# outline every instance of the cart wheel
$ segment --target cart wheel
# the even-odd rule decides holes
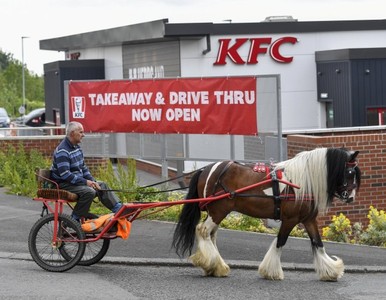
[[[109,248],[110,243],[110,239],[103,239],[101,238],[94,242],[91,242],[85,243],[85,251],[82,258],[78,263],[78,265],[87,266],[89,266],[94,264],[98,262],[104,257],[107,252]],[[69,261],[72,259],[71,254],[71,253],[67,248],[67,244],[64,244],[59,250],[62,255],[65,259]]]
[[[48,271],[55,272],[64,272],[74,267],[81,259],[85,250],[85,243],[81,242],[76,242],[76,240],[83,240],[85,235],[81,228],[80,224],[72,219],[69,215],[62,214],[58,216],[57,241],[53,241],[54,228],[55,228],[54,214],[47,214],[36,222],[31,229],[29,236],[28,243],[30,253],[34,261],[42,268]],[[65,245],[66,247],[66,252],[71,254],[70,259],[65,259],[61,253],[61,248]]]

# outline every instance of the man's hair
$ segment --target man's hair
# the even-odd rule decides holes
[[[71,133],[72,132],[76,130],[80,127],[82,126],[82,124],[78,122],[74,121],[73,122],[69,122],[66,127],[66,136],[69,137]]]

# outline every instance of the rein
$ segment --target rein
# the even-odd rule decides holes
[[[97,191],[104,192],[110,192],[108,191],[114,192],[118,192],[129,193],[133,194],[140,193],[146,195],[146,194],[150,194],[165,193],[173,191],[184,190],[188,188],[189,187],[183,187],[171,189],[156,191],[141,192],[140,190],[159,185],[179,179],[204,169],[205,167],[201,168],[182,175],[170,178],[169,179],[158,182],[151,184],[145,186],[137,187],[136,191],[124,189],[101,189]]]
[[[282,174],[277,174],[274,172],[270,172],[267,176],[269,175],[272,182],[273,195],[267,195],[255,194],[231,191],[225,186],[221,180],[232,164],[236,162],[230,160],[224,167],[217,179],[212,193],[210,197],[220,196],[228,193],[230,198],[239,197],[272,198],[275,202],[275,217],[280,213],[280,205],[281,201],[296,201],[296,194],[280,193],[278,185],[279,181],[287,185],[298,189],[299,187],[291,183],[280,180]],[[167,193],[168,192],[183,190],[187,189],[189,187],[183,187],[157,191],[150,191],[146,192],[141,190],[163,184],[189,175],[207,168],[203,167],[188,173],[165,180],[144,186],[138,187],[135,191],[123,189],[102,189],[97,191],[104,192],[108,192],[108,191],[129,193],[133,194],[140,193],[144,195],[149,194]],[[338,188],[338,189],[333,196],[346,202],[349,201],[349,195],[348,190],[357,188],[355,177],[357,162],[347,162],[347,174],[345,174],[343,185]],[[306,195],[302,199],[302,201],[313,201],[314,199],[312,195]],[[202,211],[211,201],[204,201],[199,204]],[[354,182],[351,184],[347,184],[347,177],[354,177]],[[216,192],[214,192],[219,185],[223,190]]]

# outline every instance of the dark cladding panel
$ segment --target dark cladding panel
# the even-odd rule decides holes
[[[64,88],[64,81],[69,80],[86,80],[105,79],[104,59],[99,59],[97,60],[70,60],[53,62],[44,65],[44,76],[46,117],[46,121],[49,123],[55,124],[55,118],[54,111],[58,111],[60,115],[60,121],[63,125],[65,121]]]
[[[180,76],[180,48],[179,41],[170,41],[164,42],[139,44],[123,45],[123,78],[128,79],[157,78],[172,77],[176,77]]]
[[[341,127],[352,126],[351,105],[351,98],[349,86],[350,78],[350,74],[349,61],[344,62],[335,62],[317,63],[317,73],[318,95],[318,100],[323,102],[324,101],[333,103],[334,117],[334,127]]]
[[[351,87],[352,91],[353,113],[353,126],[367,126],[367,110],[370,108],[386,108],[386,90],[384,82],[386,75],[386,59],[367,59],[365,60],[356,60],[352,62],[352,83]]]
[[[315,58],[317,66],[317,80],[318,100],[322,102],[332,102],[334,113],[334,127],[359,126],[368,126],[367,113],[369,108],[386,108],[386,88],[384,82],[386,75],[386,48],[359,48],[357,49],[344,49],[321,51],[315,53]]]
[[[45,98],[46,118],[46,122],[50,124],[56,124],[54,113],[54,109],[60,110],[62,105],[61,104],[61,100],[63,96],[63,91],[60,84],[59,69],[56,67],[57,63],[50,63],[44,65],[44,78]]]

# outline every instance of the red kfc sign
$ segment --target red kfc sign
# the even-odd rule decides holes
[[[73,80],[69,84],[69,117],[70,121],[76,120],[82,123],[86,131],[93,132],[125,132],[148,133],[181,133],[204,134],[224,134],[257,135],[257,102],[256,77],[230,77],[223,78],[154,79],[78,82]]]
[[[285,56],[281,53],[281,49],[282,45],[287,44],[295,44],[299,41],[294,37],[282,37],[272,42],[272,38],[237,38],[232,45],[232,39],[219,39],[219,48],[216,60],[213,65],[226,65],[226,59],[229,58],[233,62],[240,65],[247,64],[258,64],[258,56],[261,54],[266,54],[269,50],[269,54],[276,62],[283,63],[289,63],[293,61],[293,57],[289,56]],[[241,47],[249,43],[249,52],[248,57],[242,58],[238,52]]]

